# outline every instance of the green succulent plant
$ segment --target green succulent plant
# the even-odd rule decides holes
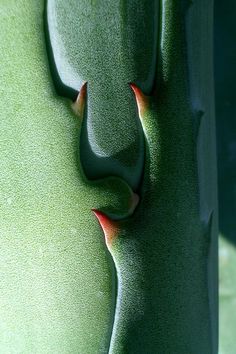
[[[167,353],[185,354],[217,353],[217,205],[216,200],[214,123],[212,105],[211,21],[212,3],[167,0],[157,1],[110,1],[106,4],[102,1],[58,0],[38,1],[20,0],[17,8],[12,1],[1,1],[1,63],[0,74],[4,87],[0,104],[2,136],[0,158],[3,170],[0,175],[1,193],[1,239],[0,352],[47,353]],[[194,26],[200,22],[200,29]]]

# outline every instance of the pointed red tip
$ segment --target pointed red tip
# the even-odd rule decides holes
[[[105,236],[106,243],[109,249],[111,247],[114,240],[117,237],[118,231],[116,223],[112,220],[106,215],[102,212],[98,210],[94,209],[92,209],[93,212],[97,218],[101,226]]]
[[[138,108],[139,116],[141,118],[143,118],[146,108],[147,109],[149,101],[149,97],[143,94],[143,93],[140,88],[139,88],[133,83],[131,83],[129,84],[134,93],[136,100]]]
[[[86,99],[87,91],[87,82],[85,82],[82,86],[77,97],[76,101],[72,104],[72,108],[76,115],[77,115],[82,119],[84,111]]]

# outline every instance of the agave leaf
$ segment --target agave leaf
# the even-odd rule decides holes
[[[147,93],[151,92],[153,87],[156,69],[158,26],[157,14],[159,1],[155,0],[108,1],[105,7],[102,1],[61,1],[48,0],[46,11],[46,23],[52,73],[57,90],[60,94],[73,97],[73,92],[79,91],[83,81],[88,81],[88,110],[87,119],[82,140],[83,145],[82,156],[83,165],[88,176],[95,178],[106,175],[115,174],[125,179],[133,188],[137,189],[143,171],[143,138],[132,94],[128,82],[135,82]]]
[[[212,1],[208,3],[207,12],[204,4],[195,1],[190,7],[187,1],[162,0],[160,8],[161,33],[156,30],[157,2],[110,2],[106,9],[99,1],[83,2],[50,0],[47,4],[48,45],[54,58],[54,84],[58,92],[75,101],[72,110],[67,99],[58,97],[53,90],[46,55],[42,21],[43,3],[21,0],[17,9],[12,3],[2,2],[1,12],[3,29],[0,73],[4,88],[0,105],[2,144],[0,155],[2,165],[1,180],[2,193],[1,258],[1,333],[0,350],[5,351],[75,353],[140,353],[144,352],[187,353],[215,353],[217,349],[216,288],[216,223],[214,124],[212,110],[212,84],[210,34]],[[101,165],[105,175],[112,173],[124,178],[110,177],[89,182],[84,162],[90,148],[105,158]],[[95,130],[83,129],[83,118],[89,117],[90,109],[99,120],[90,121]],[[140,41],[148,32],[147,53],[137,57]],[[199,19],[201,23],[200,30],[208,34],[205,43],[191,22]],[[81,128],[82,139],[93,132],[93,143],[86,146],[80,144]],[[197,111],[204,111],[204,117],[197,131],[195,123]],[[126,181],[135,189],[139,186],[140,202],[136,208],[137,199]],[[124,53],[122,65],[115,65],[117,53]],[[203,50],[208,48],[204,64],[198,46]],[[83,147],[85,153],[81,165],[79,149]],[[98,178],[101,174],[96,167],[91,175]],[[103,229],[104,236],[91,209],[93,209]],[[208,93],[202,91],[202,78]],[[63,49],[58,58],[56,48]],[[154,54],[158,39],[158,52]],[[126,53],[130,45],[135,47]]]
[[[78,121],[67,100],[59,98],[54,91],[49,71],[44,37],[43,22],[44,1],[21,0],[16,4],[11,1],[0,1],[1,28],[0,73],[1,80],[0,159],[1,163],[0,182],[1,187],[0,198],[1,231],[0,244],[0,352],[49,353],[77,353],[79,348],[81,353],[105,352],[110,338],[110,325],[113,315],[113,283],[109,258],[104,245],[104,241],[91,208],[105,208],[110,204],[123,210],[119,200],[126,201],[127,186],[120,180],[115,189],[123,190],[121,199],[112,192],[104,195],[104,189],[101,185],[96,190],[83,182],[83,177],[78,167]],[[115,187],[113,179],[110,185]]]

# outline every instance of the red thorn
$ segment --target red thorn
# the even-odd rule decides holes
[[[111,247],[114,240],[117,237],[118,233],[117,225],[116,225],[115,221],[112,220],[106,215],[102,212],[98,210],[94,209],[92,209],[93,212],[97,218],[104,233],[107,246],[109,248]]]
[[[129,84],[134,93],[136,100],[138,108],[139,116],[141,118],[143,118],[146,108],[147,109],[149,101],[149,97],[143,94],[143,93],[140,88],[139,88],[133,83],[131,83]]]
[[[83,116],[85,105],[87,93],[87,82],[85,82],[82,86],[77,97],[76,101],[72,104],[72,108],[76,115],[78,115],[80,117],[81,121]]]

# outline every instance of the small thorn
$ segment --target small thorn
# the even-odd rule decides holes
[[[211,242],[212,226],[213,224],[214,210],[212,210],[209,215],[207,219],[208,220],[203,221],[203,230],[205,239],[207,243],[207,256],[209,253]]]
[[[87,82],[85,82],[82,86],[77,97],[76,101],[72,103],[72,108],[75,114],[80,117],[81,121],[84,113],[86,99],[87,93]]]
[[[134,93],[136,100],[138,108],[139,115],[140,119],[143,119],[144,117],[145,112],[148,107],[149,103],[149,97],[143,94],[143,93],[140,88],[139,88],[133,83],[129,83],[130,86]]]
[[[194,118],[194,136],[196,141],[198,140],[199,132],[203,116],[204,116],[204,111],[200,110],[196,112],[195,111]]]
[[[117,223],[109,218],[109,217],[99,210],[93,209],[92,210],[99,222],[102,229],[104,233],[106,243],[108,248],[110,249],[114,240],[118,235],[118,230]]]
[[[204,227],[206,235],[207,233],[211,233],[212,226],[213,222],[214,211],[212,210],[209,214],[208,219],[207,217],[207,221],[204,222]]]
[[[130,212],[133,213],[137,206],[139,202],[140,198],[138,194],[134,193],[133,194],[131,200]]]

